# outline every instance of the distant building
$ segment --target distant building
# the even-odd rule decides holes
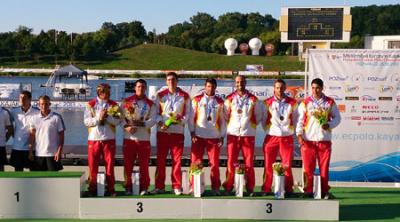
[[[367,49],[400,49],[400,35],[387,35],[385,36],[366,36],[364,40],[364,48]]]

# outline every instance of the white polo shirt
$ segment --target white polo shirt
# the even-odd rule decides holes
[[[14,138],[13,149],[15,150],[28,151],[29,149],[29,132],[30,124],[32,117],[40,112],[38,108],[34,107],[31,106],[27,111],[28,112],[24,112],[21,107],[12,108],[11,113],[14,125]]]
[[[9,111],[2,107],[0,107],[0,147],[5,147],[6,145],[6,141],[7,127],[10,126],[11,126],[11,121]]]
[[[32,117],[30,129],[36,129],[36,132],[35,136],[36,140],[35,149],[35,155],[39,157],[48,157],[55,156],[57,149],[60,144],[59,137],[59,133],[65,130],[64,122],[61,115],[52,111],[51,111],[48,116],[44,117],[40,112]]]

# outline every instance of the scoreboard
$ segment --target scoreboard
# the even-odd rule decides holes
[[[350,39],[351,23],[350,7],[334,7],[322,8],[310,7],[308,8],[283,8],[280,23],[281,38],[282,42],[313,42],[317,41],[344,42],[348,41]]]

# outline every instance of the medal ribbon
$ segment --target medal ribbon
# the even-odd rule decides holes
[[[243,110],[243,107],[246,103],[247,105],[248,98],[247,93],[244,97],[240,97],[238,94],[236,97],[236,101],[237,105],[239,108],[239,109]]]
[[[284,117],[285,109],[285,97],[284,97],[280,100],[278,100],[275,96],[275,101],[279,102],[278,103],[278,107],[277,110],[280,116],[281,117],[279,118]]]
[[[144,105],[142,106],[144,107],[140,107],[138,101],[135,101],[135,103],[139,109],[140,111],[140,117],[139,115],[140,121],[143,117],[144,118],[145,113],[147,109],[147,105],[146,101],[143,100]]]
[[[324,105],[326,101],[325,95],[324,97],[324,94],[320,100],[315,99],[312,95],[311,99],[312,97],[312,104],[315,109],[324,109],[325,107]]]
[[[173,112],[174,110],[174,105],[176,101],[177,96],[177,92],[176,91],[173,95],[169,95],[170,104],[169,105],[169,112]]]
[[[213,100],[211,99],[209,98],[211,97],[205,96],[206,98],[206,116],[207,118],[211,117],[211,113],[213,108]]]

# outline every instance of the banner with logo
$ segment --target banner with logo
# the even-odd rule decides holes
[[[332,143],[333,141],[330,174],[330,181],[357,181],[380,182],[400,182],[400,176],[400,50],[375,50],[353,49],[349,50],[309,50],[309,82],[315,78],[321,78],[324,82],[324,94],[334,98],[341,113],[342,121],[340,125],[333,130]]]
[[[261,101],[273,96],[273,85],[267,86],[247,86],[246,89],[251,93],[256,96]],[[299,101],[304,98],[304,86],[287,86],[285,93],[289,96],[294,98]],[[191,97],[193,97],[203,92],[204,90],[204,86],[194,85],[192,86],[180,86],[184,91],[188,92]],[[216,94],[220,96],[224,99],[231,93],[234,91],[234,87],[220,86],[216,90]],[[157,92],[162,89],[166,89],[166,86],[160,87],[162,86],[154,86],[150,85],[149,88],[149,97],[154,100]]]

